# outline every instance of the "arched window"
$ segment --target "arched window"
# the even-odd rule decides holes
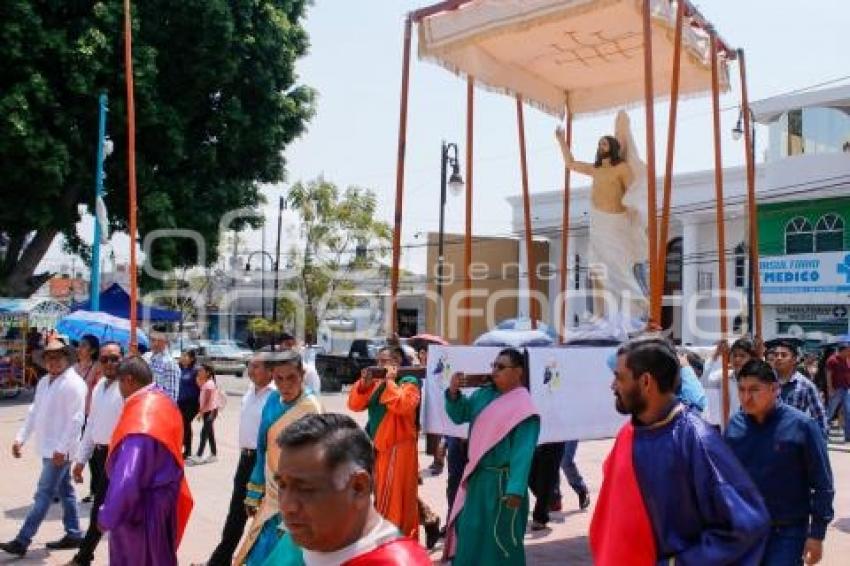
[[[844,239],[844,222],[842,217],[834,213],[830,213],[822,216],[817,222],[815,228],[815,251],[819,252],[842,251]]]
[[[812,225],[810,221],[803,217],[795,217],[787,223],[785,230],[785,250],[786,254],[794,254],[811,253],[814,249],[814,235]]]
[[[741,288],[745,287],[747,274],[746,263],[746,245],[742,242],[737,245],[734,249],[734,286],[737,288]]]
[[[670,240],[667,247],[666,264],[664,288],[665,294],[682,293],[683,249],[683,242],[681,237]]]

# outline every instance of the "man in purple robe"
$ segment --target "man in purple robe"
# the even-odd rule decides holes
[[[126,400],[123,412],[113,435],[106,467],[110,485],[97,519],[101,530],[109,532],[110,563],[131,566],[140,565],[162,566],[177,565],[176,552],[192,506],[192,500],[184,476],[182,453],[183,425],[179,410],[170,397],[154,384],[151,370],[143,359],[136,356],[123,361],[118,371],[120,390]]]

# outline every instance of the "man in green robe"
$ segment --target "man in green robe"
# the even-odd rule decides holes
[[[525,565],[523,540],[529,511],[528,478],[540,427],[539,417],[524,383],[524,355],[514,348],[501,351],[492,366],[491,383],[481,387],[470,396],[463,395],[459,389],[464,385],[464,374],[455,374],[446,393],[446,411],[455,424],[470,423],[469,458],[449,519],[444,559],[451,559],[454,565],[495,564]]]

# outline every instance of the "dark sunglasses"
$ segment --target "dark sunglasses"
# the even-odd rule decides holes
[[[111,356],[100,356],[99,360],[101,364],[102,363],[117,363],[121,361],[121,356],[113,355]]]
[[[516,368],[520,366],[506,365],[499,363],[492,363],[491,366],[493,370],[499,371],[510,368]]]

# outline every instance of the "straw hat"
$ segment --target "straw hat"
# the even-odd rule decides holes
[[[44,367],[44,355],[49,352],[62,351],[68,359],[69,363],[73,363],[75,360],[75,349],[63,340],[58,338],[55,338],[50,340],[44,348],[33,353],[33,361],[38,365]]]

